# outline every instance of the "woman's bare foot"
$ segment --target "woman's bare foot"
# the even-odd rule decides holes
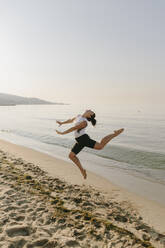
[[[116,136],[117,136],[124,131],[124,128],[118,130],[114,130],[115,137]]]
[[[82,172],[81,172],[85,180],[87,178],[87,174],[85,169],[84,168]]]

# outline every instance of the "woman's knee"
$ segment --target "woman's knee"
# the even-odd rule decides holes
[[[74,154],[76,153],[71,152],[69,153],[69,157],[72,161],[76,155]]]
[[[103,145],[100,143],[96,142],[95,147],[94,145],[94,149],[99,150],[103,149]]]

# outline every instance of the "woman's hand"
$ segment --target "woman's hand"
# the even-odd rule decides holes
[[[56,129],[57,134],[63,135],[63,132],[61,132],[57,130]]]
[[[59,124],[60,127],[63,123],[59,121],[58,121],[55,122]]]

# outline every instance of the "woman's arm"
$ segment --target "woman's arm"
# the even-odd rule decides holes
[[[56,121],[59,125],[71,123],[77,118],[75,117],[71,119],[69,119],[63,122],[59,121]]]
[[[85,121],[84,121],[79,124],[63,132],[61,132],[57,130],[56,131],[57,133],[62,135],[65,134],[75,131],[75,130],[85,128],[87,126],[87,122]]]

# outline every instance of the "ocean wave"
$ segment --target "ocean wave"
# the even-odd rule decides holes
[[[123,163],[126,163],[132,166],[136,166],[138,169],[143,168],[149,168],[154,169],[165,170],[165,154],[163,154],[155,152],[146,151],[138,149],[123,146],[119,145],[107,145],[103,150],[97,151],[93,149],[86,148],[84,149],[85,151],[96,155],[104,158],[116,161]],[[18,130],[13,130],[12,132],[18,135],[20,135],[28,138],[32,138],[41,142],[48,144],[55,145],[67,148],[71,148],[74,142],[74,141],[68,138],[64,138],[53,136],[49,134],[36,133]]]
[[[160,153],[152,152],[141,150],[136,149],[134,148],[110,145],[109,145],[102,150],[97,152],[97,153],[94,151],[91,152],[102,157],[114,160],[119,162],[123,162],[131,165],[135,165],[139,167],[137,168],[144,168],[161,169],[165,170],[165,155]]]

